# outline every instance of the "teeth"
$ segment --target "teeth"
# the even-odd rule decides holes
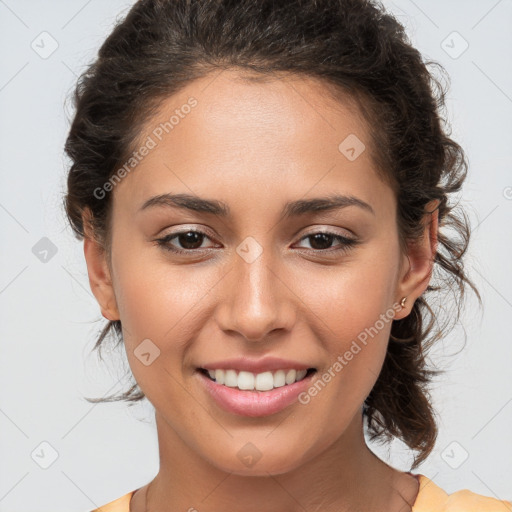
[[[224,380],[225,374],[222,370],[215,370],[215,380],[220,384],[224,384]]]
[[[242,390],[255,390],[255,383],[256,379],[254,374],[249,372],[241,371],[238,376],[238,388]],[[265,377],[268,375],[262,374],[258,374],[257,377],[261,377],[261,376]],[[265,390],[267,389],[265,386]]]
[[[285,383],[287,384],[291,384],[296,381],[296,376],[297,372],[294,370],[289,370],[285,377]]]
[[[235,387],[239,384],[237,384],[238,380],[237,374],[235,370],[229,369],[224,372],[224,382],[223,380],[224,385],[231,387]],[[219,371],[222,372],[222,370]]]
[[[237,387],[241,390],[250,390],[265,391],[291,384],[304,378],[308,370],[297,370],[293,369],[287,370],[278,370],[274,372],[269,371],[257,374],[249,372],[243,371],[238,372],[232,369],[225,370],[219,369],[214,370],[208,370],[208,375],[218,383],[231,387]]]

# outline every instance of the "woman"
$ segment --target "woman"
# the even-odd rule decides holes
[[[134,402],[147,397],[155,408],[161,467],[153,481],[100,508],[112,512],[179,511],[372,511],[512,510],[512,503],[463,490],[449,495],[425,475],[399,471],[379,459],[365,444],[364,427],[373,439],[401,439],[416,453],[413,469],[433,450],[437,429],[426,387],[436,372],[426,368],[425,350],[448,329],[434,329],[436,295],[454,289],[462,298],[467,284],[478,294],[460,260],[469,242],[469,227],[448,200],[462,186],[468,166],[462,148],[445,134],[439,114],[445,96],[418,53],[408,42],[402,26],[380,7],[366,0],[236,0],[140,0],[103,43],[97,60],[80,78],[75,97],[76,112],[65,148],[72,161],[65,204],[70,223],[83,242],[91,288],[108,323],[95,348],[112,329],[124,345],[136,384],[119,398]]]

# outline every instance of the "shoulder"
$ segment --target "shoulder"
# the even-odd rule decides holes
[[[446,505],[446,512],[512,512],[512,501],[503,500],[474,493],[467,489],[463,489],[451,494],[448,498]]]
[[[132,497],[136,490],[134,490],[98,508],[89,512],[129,512],[130,502]]]
[[[419,474],[420,489],[412,510],[415,512],[512,512],[512,502],[475,493],[467,489],[463,489],[447,495],[447,493],[426,476]]]

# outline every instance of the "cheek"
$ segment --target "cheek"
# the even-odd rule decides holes
[[[159,248],[142,248],[125,254],[119,251],[117,257],[113,251],[113,260],[115,271],[115,290],[123,331],[124,345],[132,372],[140,386],[150,399],[156,399],[160,382],[167,382],[170,378],[168,371],[180,379],[186,376],[179,376],[180,369],[188,364],[189,348],[199,336],[205,319],[210,313],[208,302],[208,293],[222,277],[221,272],[210,272],[185,266],[171,265],[165,258],[165,254],[158,254]],[[143,351],[142,347],[148,347],[149,352],[153,352],[158,355],[150,365],[144,365],[138,357]],[[167,392],[172,393],[170,385]]]
[[[357,260],[347,261],[347,264],[322,275],[315,275],[313,280],[314,286],[305,284],[300,292],[302,297],[309,297],[308,301],[311,308],[325,324],[337,339],[344,340],[355,338],[367,328],[373,327],[383,313],[390,317],[393,313],[394,294],[396,275],[396,267],[392,255],[387,258],[383,255],[380,259],[367,257]]]
[[[196,273],[179,267],[173,267],[165,262],[165,256],[155,253],[161,249],[146,249],[137,253],[117,258],[115,265],[116,273],[115,289],[122,325],[131,333],[141,336],[163,340],[165,335],[176,325],[187,322],[188,316],[200,302],[205,293],[207,283],[203,283]]]
[[[310,323],[316,325],[316,337],[324,341],[326,350],[330,357],[330,365],[324,373],[325,381],[333,382],[336,396],[332,398],[342,403],[360,404],[366,398],[378,377],[385,357],[392,323],[395,311],[392,306],[394,302],[395,256],[391,251],[387,254],[380,251],[380,258],[366,258],[350,262],[346,267],[338,269],[330,275],[315,280],[315,289],[322,292],[309,293],[311,309],[316,315],[309,315]],[[305,287],[301,292],[303,297],[308,296],[308,291]]]
[[[155,255],[143,250],[118,258],[115,262],[115,290],[123,332],[124,345],[131,370],[139,386],[152,403],[158,403],[162,400],[170,400],[175,404],[179,402],[179,387],[173,386],[174,378],[181,380],[180,369],[190,340],[194,339],[196,326],[195,313],[205,292],[202,286],[197,286],[198,279],[191,277],[193,273],[173,268],[164,262],[155,263]],[[150,353],[145,361],[145,353]]]

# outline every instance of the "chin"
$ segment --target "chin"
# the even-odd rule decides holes
[[[261,476],[278,475],[290,472],[298,468],[301,464],[302,460],[297,450],[292,447],[286,450],[279,451],[271,449],[259,450],[249,442],[242,449],[235,451],[227,450],[223,453],[213,454],[212,458],[208,458],[211,463],[220,470],[240,476]]]

